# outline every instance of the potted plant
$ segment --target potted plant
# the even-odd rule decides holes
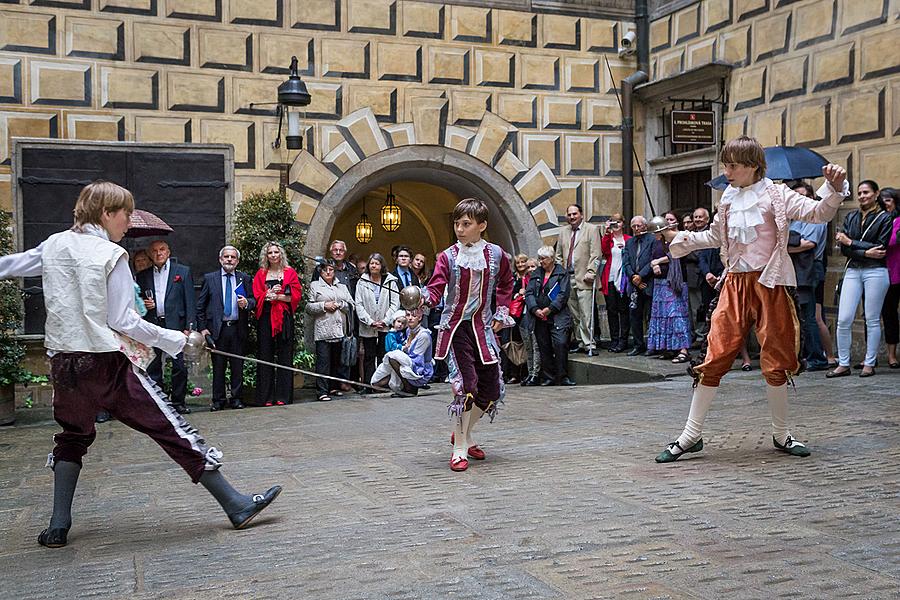
[[[21,366],[25,355],[25,345],[16,338],[16,330],[20,327],[23,317],[22,294],[17,283],[10,280],[0,281],[0,425],[11,425],[15,420],[15,384],[31,381],[31,373]],[[0,255],[8,255],[12,250],[11,215],[5,211],[0,210]]]

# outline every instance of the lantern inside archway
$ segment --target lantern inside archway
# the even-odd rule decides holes
[[[382,226],[386,231],[393,232],[398,230],[401,225],[402,210],[396,202],[396,198],[390,186],[385,205],[381,209],[381,222]]]

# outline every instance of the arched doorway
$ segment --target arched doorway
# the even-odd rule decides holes
[[[353,209],[367,193],[395,182],[419,182],[444,189],[459,198],[478,197],[486,201],[490,209],[488,237],[510,253],[525,252],[533,255],[541,244],[541,234],[527,205],[513,185],[492,167],[466,153],[440,146],[415,145],[388,149],[366,158],[354,165],[339,177],[323,196],[309,223],[307,246],[316,253],[325,249],[339,219]],[[443,207],[429,206],[429,198],[416,198],[415,206],[425,219],[447,219],[446,211]],[[366,207],[371,220],[377,225],[379,205]],[[437,252],[444,248],[450,240],[435,240]]]

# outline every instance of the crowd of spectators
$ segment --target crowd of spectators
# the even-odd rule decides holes
[[[682,364],[702,354],[724,267],[716,248],[673,258],[661,233],[648,231],[648,220],[640,214],[631,219],[629,233],[620,213],[599,224],[585,222],[581,206],[570,204],[556,246],[542,246],[534,257],[522,254],[513,257],[515,283],[510,313],[518,326],[503,330],[498,340],[507,385],[575,385],[567,371],[568,353],[599,351],[654,356]],[[447,380],[447,365],[433,358],[440,306],[428,312],[401,310],[400,291],[407,286],[426,286],[430,277],[427,256],[403,245],[392,248],[391,265],[382,254],[349,255],[345,242],[335,239],[312,273],[305,306],[315,345],[315,372],[335,379],[316,378],[317,400],[326,401],[349,392],[369,393],[362,384],[385,385],[401,395],[413,395],[431,383]],[[865,321],[866,353],[856,367],[863,378],[874,374],[883,333],[889,369],[900,368],[897,355],[900,290],[900,217],[897,191],[866,179],[857,185],[858,207],[848,213],[833,239],[845,262],[834,297],[838,315],[834,340],[824,318],[825,280],[829,257],[827,224],[792,223],[788,247],[797,277],[796,304],[803,334],[802,354],[809,371],[826,371],[829,378],[851,375],[851,326],[861,302]],[[241,254],[229,245],[219,251],[220,271],[205,274],[200,294],[195,294],[190,268],[172,259],[167,242],[158,239],[132,257],[139,299],[147,310],[144,318],[169,329],[187,330],[192,325],[212,338],[219,349],[244,356],[251,323],[258,329],[256,354],[262,361],[291,366],[295,350],[294,324],[303,291],[297,272],[289,265],[283,247],[272,241],[260,250],[258,271],[252,276],[235,270]],[[212,410],[243,407],[243,360],[213,355]],[[291,372],[257,364],[254,405],[265,406],[289,404],[295,399]],[[705,231],[716,216],[699,206],[689,213],[666,212],[666,225],[678,230]],[[182,356],[172,359],[171,399],[178,412],[186,412],[187,374]],[[799,180],[788,185],[795,191],[815,199],[813,187]],[[160,386],[164,385],[162,358],[147,371]],[[746,342],[740,353],[743,370],[753,369]],[[608,337],[601,339],[598,318],[604,305]],[[226,367],[232,374],[226,387]]]

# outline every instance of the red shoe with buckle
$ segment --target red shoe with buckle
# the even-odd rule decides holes
[[[285,402],[278,400],[280,401],[276,401],[275,404],[277,406],[284,406],[285,404]]]
[[[467,450],[468,457],[475,460],[484,460],[486,457],[485,453],[478,445],[472,445]]]
[[[266,402],[265,405],[266,407],[270,407],[273,406],[272,402]]]
[[[460,457],[451,458],[450,463],[450,467],[452,471],[460,472],[465,471],[468,467],[468,460]]]

